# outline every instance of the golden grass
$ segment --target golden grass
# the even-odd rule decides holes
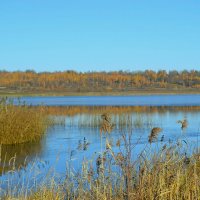
[[[32,200],[40,199],[43,200],[54,200],[74,199],[79,200],[86,199],[103,200],[112,199],[121,200],[125,199],[130,200],[186,200],[195,200],[200,199],[200,154],[197,148],[190,156],[187,156],[187,152],[180,141],[172,143],[170,142],[162,143],[160,150],[153,151],[154,140],[151,140],[144,148],[138,156],[136,160],[132,157],[135,156],[134,147],[138,144],[132,143],[132,131],[121,135],[120,140],[116,141],[116,144],[111,144],[107,138],[102,152],[97,156],[96,160],[85,160],[82,164],[82,170],[77,174],[70,170],[67,170],[64,182],[60,183],[56,183],[53,178],[49,185],[42,185],[30,191],[27,197],[27,193],[16,195],[16,199],[23,200],[27,199]],[[157,130],[156,135],[153,128],[149,136],[155,139],[161,128],[156,127]],[[102,124],[106,119],[111,127],[112,126],[110,118],[103,118]],[[13,198],[13,196],[5,195],[4,199],[9,200]],[[113,145],[119,149],[117,150],[113,151]],[[105,134],[110,131],[102,129]],[[11,190],[13,188],[7,188]]]
[[[120,168],[119,172],[112,171],[108,166],[113,165],[111,161],[105,159],[105,166],[98,176],[96,176],[94,171],[88,161],[83,164],[82,171],[79,175],[71,174],[69,179],[66,175],[66,181],[62,184],[56,184],[53,179],[50,186],[40,186],[37,191],[33,191],[26,197],[22,194],[15,199],[22,200],[34,200],[38,199],[45,200],[58,199],[56,200],[71,199],[81,200],[83,199],[87,200],[92,199],[96,200],[113,199],[121,200],[125,199],[136,200],[152,200],[156,199],[163,200],[193,200],[200,199],[200,163],[199,154],[195,153],[189,158],[176,152],[179,150],[174,146],[170,146],[156,154],[152,154],[150,158],[145,157],[144,155],[138,158],[136,162],[129,162],[128,155],[121,154],[119,159],[119,153],[112,155],[113,161]],[[5,200],[12,199],[9,195]]]
[[[11,103],[5,101],[7,100],[3,99],[1,100],[0,109],[0,144],[14,144],[21,143],[38,140],[45,132],[48,126],[48,120],[47,115],[43,112],[43,108],[42,107],[38,107],[37,109],[32,108],[26,105],[24,105],[16,106]]]
[[[91,115],[95,114],[100,116],[103,113],[118,114],[129,114],[134,112],[135,113],[158,113],[175,112],[183,111],[188,112],[199,112],[200,110],[200,106],[46,106],[45,108],[45,112],[50,115],[57,115],[62,116],[60,115],[69,116],[73,116],[81,114],[87,114]]]

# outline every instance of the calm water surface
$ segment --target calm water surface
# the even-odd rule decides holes
[[[198,94],[194,94],[192,95],[145,95],[141,96],[137,95],[133,96],[79,96],[81,97],[76,96],[68,97],[69,96],[57,97],[24,97],[21,99],[29,104],[35,105],[39,105],[42,104],[52,106],[69,106],[67,105],[77,106],[81,105],[88,106],[99,106],[97,105],[104,106],[196,106],[200,105],[200,95]]]

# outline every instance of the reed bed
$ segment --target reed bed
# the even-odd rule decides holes
[[[12,192],[8,192],[4,197],[5,200],[9,200],[14,197],[20,200],[37,200],[55,200],[74,199],[78,200],[87,199],[97,200],[114,199],[120,200],[124,199],[131,200],[177,200],[181,199],[186,200],[193,200],[200,199],[200,155],[198,147],[189,153],[187,141],[169,141],[165,142],[161,141],[161,145],[160,149],[154,149],[158,142],[158,137],[162,130],[158,127],[152,128],[147,139],[148,142],[137,156],[134,151],[137,144],[132,142],[133,131],[122,133],[120,138],[115,144],[112,142],[106,136],[112,134],[113,126],[110,116],[104,113],[101,117],[100,129],[100,135],[103,135],[107,138],[105,143],[101,141],[102,151],[98,153],[94,160],[84,160],[82,164],[82,170],[78,172],[74,171],[70,164],[70,160],[66,161],[68,163],[65,177],[62,183],[55,182],[55,177],[50,181],[48,185],[41,185],[23,194],[22,192],[18,195],[11,196]]]
[[[143,117],[140,113],[127,113],[121,114],[123,113],[120,113],[116,114],[111,114],[112,122],[112,123],[116,129],[121,129],[119,130],[134,128],[148,128],[153,126],[153,123],[151,118],[147,116]],[[100,128],[101,120],[101,116],[96,114],[90,114],[92,115],[86,114],[82,114],[84,115],[79,115],[75,117],[69,117],[67,121],[67,124],[70,126],[74,126],[75,123],[76,125],[76,119],[79,128],[87,127],[92,128]]]
[[[81,114],[85,114],[94,115],[92,114],[100,115],[103,113],[118,114],[122,114],[129,113],[127,114],[136,113],[160,113],[173,112],[177,112],[181,111],[186,112],[199,112],[200,110],[200,106],[46,106],[45,108],[45,112],[50,115],[57,115],[62,116],[60,115],[69,116],[75,116]]]
[[[70,160],[66,161],[68,163],[65,176],[62,176],[62,181],[58,181],[60,177],[53,176],[49,181],[44,180],[35,187],[27,186],[24,191],[20,186],[13,191],[12,187],[8,187],[1,199],[8,200],[14,199],[25,200],[25,199],[32,200],[62,200],[69,199],[80,200],[84,199],[99,200],[113,199],[120,200],[177,200],[181,199],[190,200],[196,200],[200,199],[200,155],[198,147],[191,152],[184,146],[187,141],[161,142],[161,149],[154,148],[158,142],[158,137],[162,130],[161,128],[157,127],[152,128],[147,139],[147,143],[141,151],[139,155],[134,151],[137,144],[132,142],[133,132],[129,128],[129,132],[123,131],[118,141],[112,142],[110,137],[115,126],[116,121],[122,125],[125,124],[136,125],[141,123],[142,119],[136,119],[139,121],[134,121],[125,115],[121,115],[115,119],[111,119],[112,115],[104,114],[100,116],[97,115],[88,122],[89,124],[99,128],[100,135],[106,137],[106,142],[100,141],[102,148],[101,152],[98,153],[93,160],[84,160],[82,164],[82,171],[74,171]],[[16,107],[12,105],[2,105],[4,114],[11,112],[16,113],[15,109],[21,110],[22,106]],[[86,124],[87,116],[79,124]],[[23,110],[29,110],[29,107],[24,106]],[[44,112],[41,109],[41,116],[44,116]],[[64,123],[64,117],[63,121],[58,119],[58,122]],[[35,176],[30,178],[37,179]]]
[[[4,98],[0,99],[0,125],[1,123],[0,130],[0,144],[15,144],[27,142],[31,141],[35,141],[42,137],[42,136],[46,131],[50,123],[47,116],[44,111],[44,108],[41,106],[36,109],[23,103],[24,104],[20,103],[20,105],[16,106],[9,100],[5,99],[7,98]]]
[[[84,161],[82,164],[82,171],[77,173],[72,170],[67,171],[65,179],[62,184],[55,181],[55,177],[51,179],[48,185],[41,185],[27,193],[20,192],[20,195],[11,196],[12,192],[10,192],[2,199],[9,200],[13,199],[26,200],[55,200],[74,199],[78,200],[87,199],[101,200],[106,199],[112,199],[149,200],[159,199],[160,200],[180,200],[178,199],[192,200],[200,198],[200,154],[196,151],[189,157],[181,153],[178,145],[173,145],[167,144],[165,148],[161,149],[158,153],[152,153],[152,151],[150,156],[145,150],[135,161],[131,160],[130,154],[134,152],[129,152],[130,148],[128,143],[124,153],[120,152],[113,152],[111,148],[107,148],[106,154],[104,151],[104,159],[103,166],[101,160],[96,160],[96,167],[93,165],[95,161]],[[124,142],[128,142],[128,138],[126,138]],[[117,169],[113,170],[113,166],[117,167]]]

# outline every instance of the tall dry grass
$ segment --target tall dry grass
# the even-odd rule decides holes
[[[104,158],[104,162],[98,175],[96,173],[96,169],[91,165],[91,161],[85,161],[82,165],[82,171],[78,173],[73,173],[72,171],[68,174],[66,174],[66,180],[61,184],[56,183],[53,179],[48,186],[40,186],[37,190],[33,190],[26,196],[21,195],[16,197],[16,199],[23,200],[27,199],[32,200],[55,200],[74,199],[79,200],[86,199],[98,200],[111,199],[124,200],[122,199],[135,200],[152,200],[156,199],[161,200],[195,200],[200,199],[200,163],[199,154],[195,153],[189,157],[182,155],[179,151],[179,146],[169,146],[157,153],[150,156],[143,153],[138,159],[134,161],[130,159],[130,153],[128,149],[128,152],[120,153],[114,153],[111,148],[106,154]],[[4,200],[12,199],[11,196],[7,196]],[[114,165],[118,167],[118,170],[113,170]],[[97,163],[97,165],[101,164],[103,163]]]
[[[101,140],[103,149],[98,155],[95,160],[85,160],[82,164],[82,170],[76,173],[73,169],[66,170],[65,180],[61,183],[55,182],[54,179],[47,185],[40,186],[35,189],[30,191],[28,195],[24,195],[22,193],[14,198],[21,200],[27,199],[32,200],[55,200],[74,199],[78,200],[87,199],[98,200],[115,199],[120,200],[124,199],[131,200],[195,200],[200,199],[200,154],[197,148],[193,153],[189,154],[188,155],[187,148],[184,148],[186,141],[174,141],[172,144],[171,141],[163,142],[159,150],[154,150],[152,147],[158,142],[157,137],[161,130],[157,128],[158,132],[154,135],[155,128],[152,129],[147,140],[153,136],[152,140],[147,143],[142,150],[139,155],[136,154],[134,146],[138,144],[132,141],[132,132],[123,133],[119,139],[115,144],[111,143],[108,138],[106,140],[105,145]],[[104,117],[101,126],[101,132],[107,137],[107,134],[112,134],[112,125],[109,119]],[[12,199],[12,196],[6,195],[4,200]]]
[[[39,107],[36,109],[31,107],[24,104],[19,104],[21,105],[16,106],[10,101],[5,98],[1,98],[3,99],[0,99],[0,144],[13,144],[22,143],[30,141],[35,141],[39,139],[46,131],[49,123],[47,115],[43,112],[43,107]]]

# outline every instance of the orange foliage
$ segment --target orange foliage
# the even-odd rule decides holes
[[[188,71],[185,70],[181,72],[173,71],[166,72],[165,70],[161,70],[157,72],[151,70],[147,70],[143,72],[126,72],[122,71],[112,72],[95,72],[79,73],[74,71],[54,72],[53,73],[47,72],[37,73],[28,69],[27,71],[23,72],[18,71],[14,72],[0,71],[0,88],[3,88],[26,91],[51,91],[80,92],[90,92],[117,91],[127,91],[136,89],[155,88],[172,88],[170,87],[178,88],[182,87],[195,88],[199,88],[200,82],[200,72],[192,70]]]

